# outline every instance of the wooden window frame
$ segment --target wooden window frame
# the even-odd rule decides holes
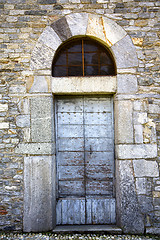
[[[81,77],[94,76],[115,76],[116,74],[116,67],[114,59],[109,49],[97,41],[87,37],[83,38],[79,38],[73,39],[62,44],[58,50],[57,51],[53,60],[52,67],[52,76],[55,77],[62,77],[77,76]],[[82,57],[81,62],[81,64],[69,65],[69,53],[77,54],[81,53]],[[85,54],[88,53],[94,53],[98,55],[98,64],[86,64],[85,61]],[[80,75],[75,75],[69,74],[69,67],[81,67],[82,69],[82,74]],[[97,74],[90,75],[85,73],[85,67],[88,67],[86,66],[97,67],[98,67],[98,71]],[[84,48],[84,41],[86,41],[86,40],[93,45],[97,46],[97,50],[91,51],[85,51]],[[76,51],[70,52],[68,51],[69,47],[71,47],[73,43],[77,43],[76,42],[81,44],[81,51]],[[101,67],[104,66],[110,66],[113,68],[111,72],[111,74],[101,74]],[[54,72],[55,67],[60,67],[64,68],[64,72],[66,72],[67,73],[62,76],[56,75]],[[106,56],[109,58],[110,62],[103,64],[100,59],[100,53],[101,53],[103,52],[108,55]],[[65,54],[66,58],[66,64],[56,64],[56,63],[58,59],[62,54]]]

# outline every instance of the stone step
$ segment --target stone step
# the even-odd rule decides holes
[[[114,225],[59,225],[61,226],[56,226],[54,230],[53,228],[53,233],[64,233],[75,232],[79,233],[94,232],[102,232],[114,234],[120,234],[122,233],[122,229]]]

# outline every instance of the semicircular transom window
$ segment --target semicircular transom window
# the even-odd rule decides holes
[[[80,39],[75,39],[64,44],[59,48],[55,57],[53,61],[52,70],[52,75],[53,77],[76,76],[97,76],[116,75],[116,69],[114,61],[112,56],[109,50],[101,44],[94,40],[86,38],[82,38]]]

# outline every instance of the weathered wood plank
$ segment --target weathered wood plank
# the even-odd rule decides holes
[[[60,199],[58,203],[57,202],[57,206],[56,210],[57,214],[56,220],[57,218],[56,224],[59,225],[63,224],[66,225],[66,224],[68,225],[79,224],[77,225],[84,224],[85,224],[85,199]]]
[[[98,137],[96,138],[105,138],[107,135],[107,138],[111,138],[113,137],[112,126],[102,125],[101,126],[97,125],[85,125],[85,137],[87,138],[89,137],[94,138]]]
[[[63,125],[59,125],[58,131],[58,135],[56,136],[61,137],[72,137],[76,138],[76,137],[80,138],[83,137],[83,125],[67,125],[61,124]]]
[[[88,113],[88,112],[84,114],[84,120],[85,124],[91,124],[89,125],[95,124],[99,125],[103,124],[107,124],[108,125],[112,124],[112,114],[110,113],[96,112]]]
[[[113,140],[114,139],[105,137],[103,138],[96,138],[86,137],[85,140],[85,151],[90,151],[92,147],[92,151],[95,152],[100,151],[98,152],[106,151],[104,152],[110,151],[108,152],[112,151],[113,153],[114,142],[113,144]]]
[[[57,114],[58,120],[58,124],[73,124],[71,125],[76,124],[83,124],[83,113],[71,112],[65,112],[61,113],[62,112],[58,113]]]
[[[88,100],[86,97],[84,104],[84,112],[105,112],[103,113],[107,112],[111,112],[111,103],[110,99],[105,100],[107,101],[103,100],[93,99],[88,98]]]
[[[67,180],[71,181],[76,180],[83,180],[84,178],[84,166],[59,166],[58,169],[58,176],[59,180]]]
[[[79,152],[80,151],[84,151],[84,140],[83,136],[82,138],[69,138],[65,137],[67,138],[58,138],[57,141],[57,150],[60,151],[66,151],[64,152],[71,151],[75,151],[73,152],[77,151]]]
[[[85,152],[85,163],[91,165],[105,165],[106,163],[106,166],[112,166],[112,170],[114,166],[113,158],[114,160],[114,154],[115,153],[111,152],[93,152],[91,155],[90,152]],[[99,153],[100,153],[100,157],[99,154]]]
[[[96,165],[98,166],[94,165],[89,165],[87,164],[85,168],[86,170],[86,175],[87,179],[92,180],[104,180],[111,181],[113,177],[112,166],[108,165],[108,167],[105,163],[105,165]]]
[[[70,196],[84,196],[85,192],[84,187],[84,182],[82,181],[63,181],[59,180],[59,197]]]
[[[58,152],[57,155],[57,160],[58,158],[57,164],[60,166],[84,166],[84,153],[82,152],[73,152],[67,151],[69,152]],[[73,146],[71,142],[72,148]],[[83,150],[81,147],[81,151]],[[75,146],[78,147],[78,145]],[[79,141],[78,142],[79,144]]]
[[[92,198],[87,198],[86,203],[86,212],[87,216],[86,220],[86,224],[115,224],[116,221],[115,216],[115,199],[110,199]]]
[[[75,98],[69,98],[59,99],[57,102],[57,112],[83,112],[83,97],[77,97]]]
[[[110,181],[103,181],[93,180],[91,181],[87,180],[86,183],[86,195],[100,195],[113,196],[113,186],[112,179],[108,180]]]

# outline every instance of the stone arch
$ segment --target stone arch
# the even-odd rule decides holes
[[[135,48],[130,38],[124,29],[112,20],[106,17],[99,15],[84,13],[72,13],[61,18],[45,28],[43,32],[39,38],[37,43],[32,53],[31,62],[30,68],[33,70],[50,69],[53,57],[55,52],[62,42],[67,40],[72,37],[84,35],[90,36],[97,39],[107,45],[113,53],[117,64],[117,69],[132,68],[137,66],[138,62]]]
[[[28,92],[46,92],[55,91],[50,89],[50,85],[54,86],[53,78],[49,80],[45,77],[37,77],[37,76],[42,76],[41,71],[47,71],[47,75],[51,76],[51,72],[48,74],[51,69],[53,59],[56,51],[61,44],[65,41],[71,38],[78,36],[88,36],[96,39],[102,43],[107,46],[112,53],[114,57],[116,63],[117,69],[117,78],[114,85],[117,86],[110,92],[126,93],[132,93],[137,91],[137,78],[135,74],[138,63],[135,46],[134,46],[130,37],[123,28],[114,21],[102,15],[99,15],[81,12],[82,13],[73,13],[66,15],[54,22],[49,26],[46,27],[40,36],[33,50],[31,58],[30,67],[34,74],[34,76],[32,80],[32,84],[28,84],[33,86],[29,88]],[[108,92],[108,89],[105,90]]]

